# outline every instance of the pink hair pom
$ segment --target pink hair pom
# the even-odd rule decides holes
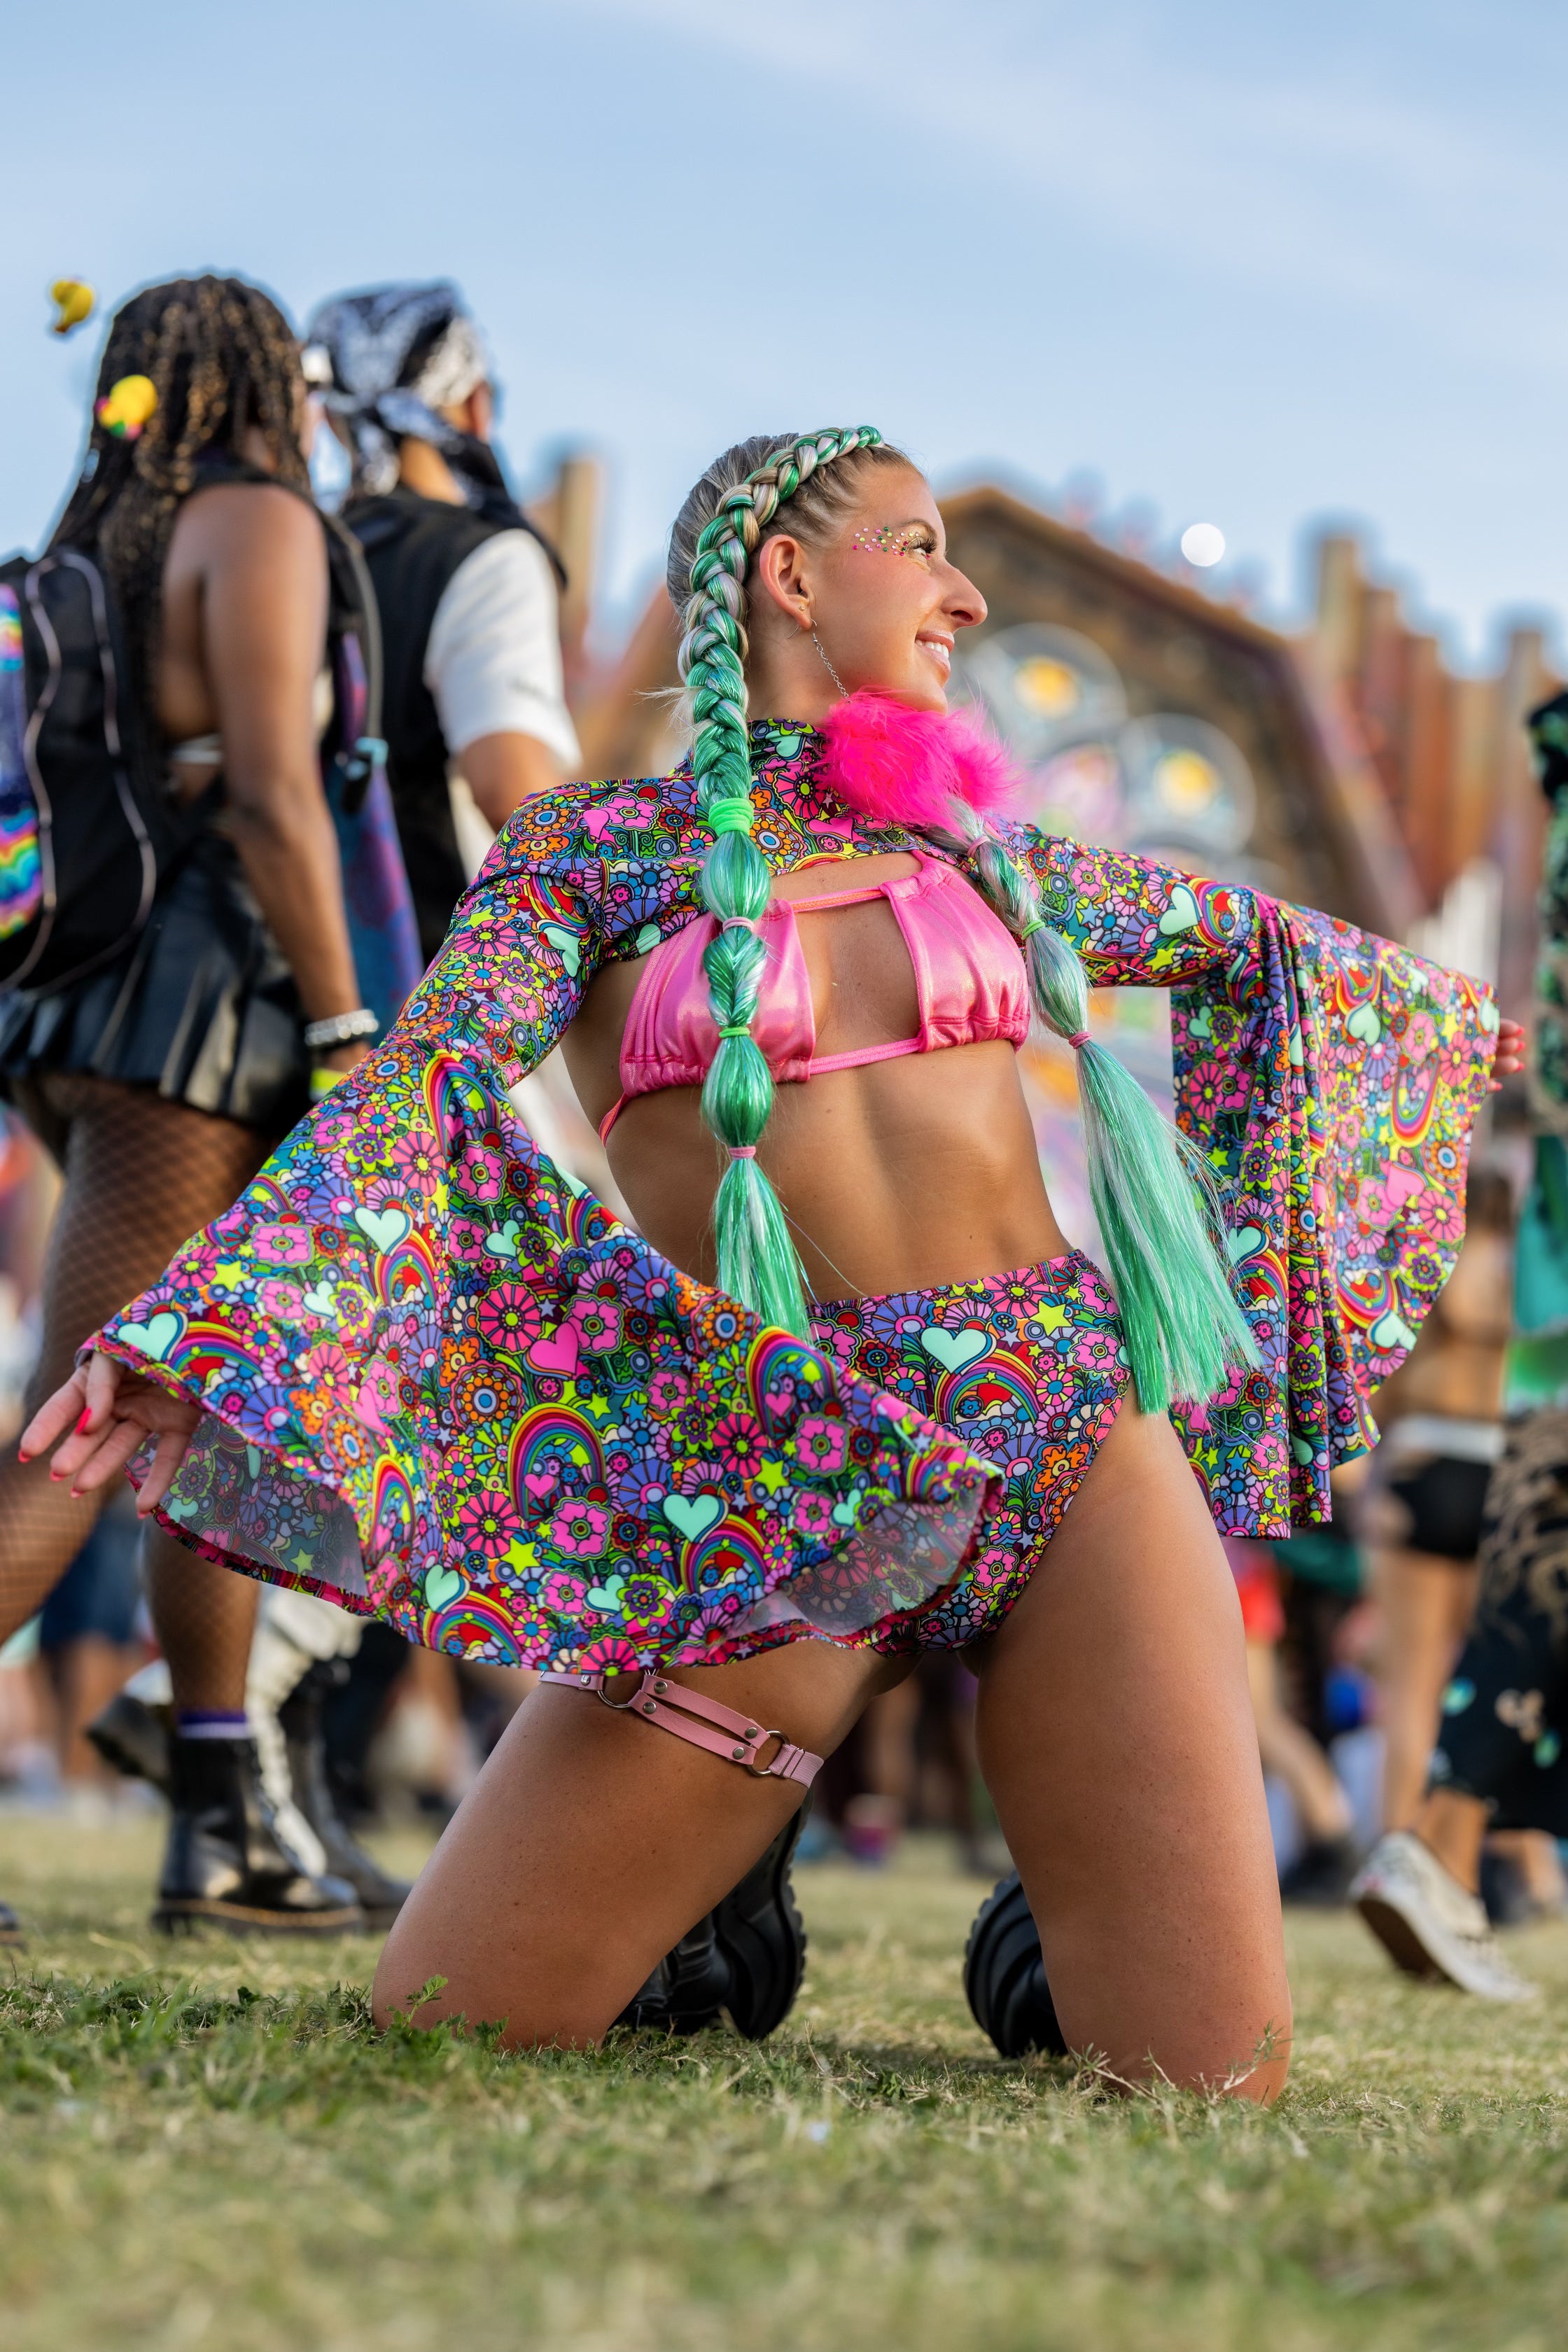
[[[900,823],[918,828],[951,826],[955,801],[986,818],[1007,817],[1014,810],[1022,782],[1006,752],[967,711],[932,712],[913,709],[883,694],[861,688],[837,704],[820,724],[824,751],[816,778],[849,810],[881,823]]]

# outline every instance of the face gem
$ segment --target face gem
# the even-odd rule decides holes
[[[928,563],[932,551],[929,531],[918,525],[895,529],[888,525],[872,530],[863,527],[855,532],[851,547],[861,551],[888,553],[909,556]]]

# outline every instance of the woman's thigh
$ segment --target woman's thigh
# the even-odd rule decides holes
[[[1057,2013],[1070,2046],[1101,2053],[1112,2074],[1275,2095],[1284,2079],[1291,2022],[1279,1896],[1235,1587],[1202,1496],[1168,1421],[1124,1408],[1006,1623],[981,1650],[978,1727],[981,1765],[1037,1920]]]
[[[509,2045],[580,2044],[600,2037],[669,1948],[732,1887],[789,1819],[803,1797],[797,1783],[758,1778],[676,1737],[562,1686],[542,1686],[520,1707],[430,1859],[392,1931],[376,1972],[374,2000],[379,2021],[405,2008],[433,1977],[446,1981],[418,2018],[502,2023]],[[825,1755],[844,1737],[868,1698],[906,1671],[868,1655],[808,1639],[722,1668],[675,1669],[671,1675]]]

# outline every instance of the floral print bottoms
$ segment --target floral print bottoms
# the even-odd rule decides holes
[[[1077,1253],[1020,1271],[931,1289],[820,1303],[814,1310],[815,1337],[840,1370],[855,1373],[959,1434],[968,1453],[998,1465],[969,1551],[955,1578],[917,1607],[882,1619],[854,1637],[858,1644],[890,1654],[962,1646],[995,1629],[1016,1601],[1117,1415],[1130,1375],[1114,1303],[1093,1263]],[[784,1637],[813,1630],[799,1624],[779,1630]]]

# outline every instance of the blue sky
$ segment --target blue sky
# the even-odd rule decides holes
[[[10,226],[0,245],[0,545],[35,540],[72,471],[95,355],[92,328],[62,345],[46,333],[47,281],[82,274],[110,300],[147,278],[215,265],[267,281],[299,317],[323,292],[390,276],[453,274],[466,286],[498,352],[507,453],[525,480],[563,440],[601,451],[611,471],[605,578],[623,600],[648,580],[673,508],[716,449],[744,432],[868,419],[916,452],[941,484],[997,471],[1026,488],[1093,470],[1112,512],[1148,499],[1167,536],[1203,518],[1264,569],[1270,603],[1288,612],[1299,595],[1300,527],[1319,515],[1359,518],[1464,659],[1483,658],[1500,612],[1568,608],[1568,313],[1563,303],[1568,15],[1557,0],[1092,1],[932,0],[499,0],[273,2],[264,12],[146,0],[4,1],[0,104]]]

